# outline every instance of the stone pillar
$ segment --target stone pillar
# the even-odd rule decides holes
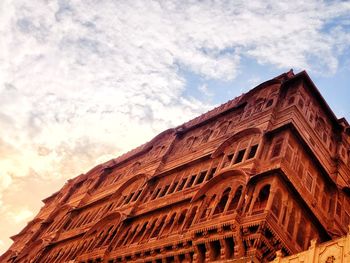
[[[205,245],[206,249],[205,256],[205,262],[210,262],[210,258],[211,254],[210,255],[211,251],[210,253],[211,250],[209,242],[206,242]]]
[[[242,237],[240,233],[238,233],[234,238],[234,257],[236,258],[240,258],[244,256],[245,255],[245,251],[243,242]],[[238,231],[240,231],[239,229]]]
[[[220,252],[220,259],[223,260],[228,259],[229,257],[230,248],[229,248],[227,243],[226,243],[224,239],[220,239],[220,241],[219,239],[221,247]]]

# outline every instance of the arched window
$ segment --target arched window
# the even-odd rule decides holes
[[[282,195],[280,191],[278,190],[275,195],[273,199],[271,210],[274,215],[275,215],[277,219],[279,218],[282,206]]]
[[[154,219],[156,220],[153,220],[152,224],[151,222],[149,229],[147,226],[146,230],[146,233],[143,238],[143,240],[147,240],[152,232],[155,226],[158,219]]]
[[[136,243],[139,242],[139,241],[144,233],[146,229],[148,222],[144,222],[140,230],[139,229],[137,233],[132,241],[132,243]]]
[[[164,224],[166,217],[167,216],[164,216],[159,223],[157,223],[156,227],[151,236],[151,238],[156,237],[157,237],[161,230]]]
[[[118,226],[115,226],[113,230],[106,240],[105,245],[110,244],[110,243],[114,238],[116,235],[118,230]]]
[[[106,233],[101,237],[96,247],[98,247],[102,246],[105,241],[114,227],[114,225],[110,226]]]
[[[192,209],[190,215],[188,219],[185,224],[184,229],[188,229],[191,226],[196,214],[197,210],[197,206],[193,208]]]
[[[226,204],[228,200],[231,189],[232,188],[227,188],[223,193],[220,199],[220,200],[215,208],[213,215],[218,214],[224,212]]]
[[[204,208],[200,218],[202,219],[207,218],[210,214],[212,208],[215,202],[216,196],[217,195],[213,195],[210,200],[210,202],[205,204],[205,208]]]
[[[174,225],[173,231],[175,231],[180,230],[184,222],[186,216],[187,210],[188,209],[186,209],[182,211],[176,223],[176,225]]]
[[[228,211],[235,210],[237,207],[242,194],[242,192],[243,186],[239,186],[236,191],[233,197],[232,198],[228,208]]]
[[[166,224],[162,232],[162,235],[164,235],[168,234],[174,222],[176,216],[176,212],[175,214],[174,212]]]
[[[125,239],[129,233],[131,228],[130,226],[129,228],[127,228],[117,241],[115,246],[113,247],[115,248],[120,247],[123,243],[125,240]]]
[[[269,197],[270,189],[270,185],[265,185],[260,191],[258,196],[256,200],[255,201],[254,205],[253,210],[255,213],[262,212],[265,208]]]

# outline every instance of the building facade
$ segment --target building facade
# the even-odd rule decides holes
[[[12,237],[14,243],[6,253],[0,257],[0,262],[79,262],[83,263],[102,262],[266,262],[276,259],[306,250],[314,239],[320,242],[330,241],[346,234],[350,219],[350,127],[345,119],[337,119],[305,71],[295,74],[290,71],[265,82],[246,93],[178,127],[164,131],[145,144],[117,158],[95,167],[88,172],[68,181],[60,191],[43,200],[44,205],[36,217],[19,233]]]
[[[328,263],[346,263],[350,262],[350,230],[347,235],[339,239],[335,239],[319,244],[318,245],[316,240],[312,240],[309,249],[305,251],[286,257],[282,257],[282,254],[278,252],[275,254],[277,255],[273,263],[317,263],[321,262]]]

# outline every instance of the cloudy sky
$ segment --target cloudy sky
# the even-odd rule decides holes
[[[37,212],[42,205],[41,200],[59,189],[67,179],[85,172],[98,163],[112,158],[150,139],[163,130],[181,123],[248,90],[261,82],[287,71],[291,68],[296,72],[306,69],[338,117],[346,116],[350,120],[350,47],[350,1],[293,1],[255,0],[217,1],[183,1],[65,0],[1,0],[0,6],[0,215],[0,254],[6,250],[11,243],[9,236],[18,233]]]

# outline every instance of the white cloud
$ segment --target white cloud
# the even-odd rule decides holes
[[[22,197],[35,214],[41,204],[37,201],[58,188],[66,179],[85,171],[98,162],[104,161],[144,142],[162,130],[180,123],[208,109],[209,105],[183,95],[187,80],[180,74],[183,70],[201,75],[205,79],[232,80],[238,75],[243,56],[248,56],[260,62],[283,68],[305,68],[322,73],[327,72],[334,73],[338,67],[338,57],[350,43],[350,36],[345,27],[349,20],[350,3],[339,1],[328,2],[310,1],[224,1],[92,1],[45,1],[3,0],[0,4],[0,32],[2,36],[0,43],[0,139],[0,210],[9,215],[15,211]],[[14,234],[22,224],[12,225],[8,219],[0,219],[0,232],[9,225],[11,229],[6,229],[6,235]],[[31,188],[42,186],[35,197],[28,198]],[[337,26],[331,24],[334,19],[338,19]],[[208,91],[203,85],[202,92]]]
[[[12,212],[8,215],[14,220],[15,223],[21,223],[25,222],[30,218],[33,216],[33,212],[32,212],[26,208],[22,209],[17,212]]]
[[[207,84],[202,84],[198,86],[198,90],[202,93],[207,97],[213,97],[214,95],[215,94],[211,91],[210,90]]]

